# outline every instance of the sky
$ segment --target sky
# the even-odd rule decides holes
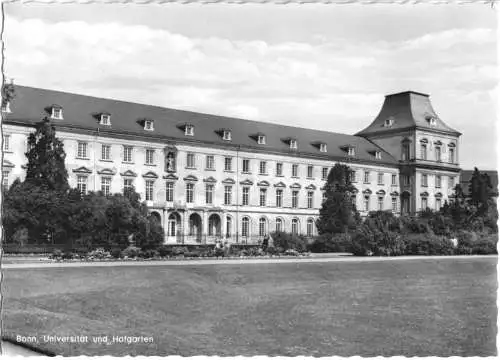
[[[484,4],[443,5],[359,4],[328,5],[322,4],[293,5],[179,4],[146,5],[118,4],[29,4],[9,3],[5,5],[4,33],[5,55],[4,74],[19,84],[155,105],[351,134],[363,129],[377,116],[386,94],[410,90],[429,94],[437,114],[451,127],[463,133],[460,143],[460,160],[462,168],[497,169],[497,15],[495,10]]]

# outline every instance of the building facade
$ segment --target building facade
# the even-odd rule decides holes
[[[58,136],[64,143],[70,185],[83,191],[102,191],[106,194],[121,192],[133,186],[165,230],[165,244],[213,243],[219,237],[233,243],[255,243],[271,232],[277,230],[312,236],[317,234],[315,223],[323,200],[323,188],[330,169],[339,161],[348,165],[353,169],[352,180],[357,190],[352,199],[363,216],[374,210],[391,210],[395,213],[414,213],[426,207],[439,208],[451,193],[459,175],[458,152],[460,134],[443,123],[433,111],[427,95],[411,92],[388,95],[378,117],[364,130],[354,136],[170,109],[21,86],[15,86],[16,96],[3,110],[3,186],[7,187],[16,178],[23,178],[26,161],[27,138],[37,122],[47,116],[56,127]]]

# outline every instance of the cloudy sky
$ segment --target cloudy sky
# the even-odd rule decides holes
[[[464,134],[461,141],[461,158],[462,168],[496,169],[497,29],[496,11],[484,4],[454,5],[230,5],[165,4],[161,5],[74,5],[5,4],[5,74],[19,84],[47,88],[130,101],[353,134],[368,125],[376,116],[386,94],[410,89],[430,94],[435,109],[444,121]]]

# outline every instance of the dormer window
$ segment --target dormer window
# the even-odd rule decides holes
[[[154,121],[149,119],[146,119],[144,122],[144,130],[151,131],[155,130],[154,129]]]
[[[266,144],[266,139],[265,135],[258,135],[258,136],[257,140],[258,144],[262,145]]]
[[[430,116],[426,116],[426,120],[428,121],[431,126],[435,126],[437,125],[437,121],[436,117],[432,116],[428,115]]]
[[[231,131],[226,129],[227,130],[223,130],[222,135],[223,140],[228,141],[232,140],[231,139]]]
[[[63,112],[61,107],[57,106],[54,106],[52,107],[51,118],[56,119],[63,119]]]
[[[351,156],[355,156],[355,148],[353,147],[348,147],[348,155]]]
[[[297,140],[295,139],[290,139],[289,143],[290,147],[290,149],[297,149]]]
[[[107,125],[107,126],[111,125],[111,115],[106,113],[102,113],[100,119],[100,125]]]
[[[192,125],[185,125],[185,135],[188,136],[194,136],[194,126]]]
[[[377,159],[381,159],[381,154],[382,156],[381,151],[375,151],[375,158]]]
[[[323,153],[327,152],[327,144],[325,143],[320,143],[320,148],[319,146],[320,152],[325,152]]]
[[[394,119],[390,118],[386,119],[384,123],[384,127],[391,127],[394,123]]]
[[[6,101],[5,101],[2,103],[1,112],[8,113],[10,113],[11,112],[10,107],[10,102]]]

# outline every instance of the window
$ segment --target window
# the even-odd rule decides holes
[[[268,174],[267,173],[266,165],[267,165],[266,161],[260,161],[259,168],[259,174],[264,175]]]
[[[277,189],[276,192],[276,207],[277,207],[281,208],[283,203],[283,190],[281,189]]]
[[[321,143],[320,146],[320,152],[327,152],[327,144],[323,143]]]
[[[224,205],[230,205],[232,202],[232,186],[225,186],[224,189]]]
[[[383,185],[384,183],[384,173],[378,173],[378,178],[377,176],[378,181],[378,185]]]
[[[293,191],[292,192],[292,208],[297,208],[298,206],[298,194],[299,192],[295,190]]]
[[[348,155],[351,156],[355,156],[355,148],[353,147],[349,147],[348,150]]]
[[[351,170],[349,173],[349,180],[352,184],[352,182],[356,182],[357,181],[356,176],[356,172],[355,170]]]
[[[248,159],[243,159],[242,166],[242,172],[245,173],[250,173],[250,160]]]
[[[442,206],[442,202],[441,198],[436,198],[435,205],[435,210],[438,211],[440,210]]]
[[[125,193],[133,189],[133,180],[129,178],[125,178],[123,181],[123,192]]]
[[[322,194],[322,203],[323,203],[327,200],[327,196],[326,191],[323,191]]]
[[[129,162],[129,163],[133,162],[132,154],[133,150],[133,147],[131,146],[124,146],[124,150],[123,161],[125,162]]]
[[[283,220],[281,218],[277,218],[276,221],[276,232],[283,232]]]
[[[227,238],[231,237],[232,233],[232,218],[228,216],[226,219],[226,236]]]
[[[206,204],[213,204],[213,199],[214,185],[212,184],[206,184]]]
[[[109,196],[110,194],[111,178],[109,177],[102,177],[101,182],[101,190],[104,194],[105,196]]]
[[[108,114],[101,114],[100,123],[102,125],[111,125],[111,120],[110,122],[111,116]]]
[[[393,212],[397,212],[397,197],[392,197],[391,202],[392,210]]]
[[[403,161],[407,161],[410,160],[410,145],[408,143],[404,143],[402,146],[402,159]]]
[[[87,152],[88,144],[85,142],[78,142],[77,151],[77,157],[80,158],[87,158]]]
[[[146,157],[145,161],[147,165],[153,165],[154,163],[154,156],[155,152],[154,149],[146,149],[146,154],[145,152]]]
[[[263,188],[260,188],[259,195],[259,206],[266,206],[267,200],[267,189]]]
[[[408,175],[403,175],[403,185],[408,186],[410,185],[410,176]]]
[[[172,182],[167,182],[166,185],[166,201],[169,202],[173,202],[174,198],[174,183]]]
[[[194,168],[196,167],[195,160],[195,154],[193,153],[187,153],[187,167],[190,168]]]
[[[242,192],[242,205],[249,205],[249,196],[250,188],[248,187],[243,187]]]
[[[369,196],[365,196],[364,199],[364,209],[365,211],[369,211],[370,203],[370,201]]]
[[[422,210],[426,210],[428,207],[427,197],[422,197],[421,200],[421,208]]]
[[[213,170],[215,169],[214,155],[207,155],[206,158],[206,169]]]
[[[455,178],[452,176],[451,175],[448,179],[448,186],[449,190],[453,190],[455,185]]]
[[[391,177],[391,184],[392,186],[396,186],[397,184],[397,176],[396,174],[392,174]]]
[[[266,143],[266,139],[265,135],[258,135],[258,144],[264,144]]]
[[[186,125],[185,128],[185,135],[188,136],[194,136],[194,126],[192,125]]]
[[[307,230],[307,235],[308,237],[312,237],[313,235],[314,227],[314,223],[313,219],[308,219],[307,222],[307,227],[306,232]]]
[[[153,200],[154,180],[146,180],[146,189],[145,200],[148,201],[153,201]]]
[[[110,160],[111,158],[110,153],[111,155],[111,146],[109,145],[105,145],[103,144],[101,148],[101,160]]]
[[[292,177],[298,177],[298,166],[297,164],[293,164],[292,167]]]
[[[232,157],[225,157],[225,171],[232,171]]]
[[[427,145],[425,144],[421,144],[420,149],[421,154],[420,155],[421,159],[426,160],[427,160]]]
[[[312,209],[313,207],[313,202],[314,192],[310,191],[307,194],[307,207],[308,209]]]
[[[322,170],[322,180],[326,180],[328,177],[328,170],[330,170],[326,167],[323,167]]]
[[[426,174],[422,174],[421,177],[421,186],[426,187],[428,186],[428,175]]]
[[[293,220],[292,218],[292,234],[293,234],[297,235],[298,233],[299,224],[298,219],[294,218]]]
[[[449,163],[455,163],[455,149],[453,148],[449,148],[448,152]]]
[[[436,145],[435,148],[435,157],[436,161],[441,161],[441,147]]]
[[[440,175],[436,175],[435,178],[435,187],[437,188],[441,188],[441,177]]]
[[[380,151],[376,151],[375,153],[375,157],[376,159],[380,159],[382,158],[381,153]]]
[[[278,162],[277,164],[276,162],[276,176],[282,176],[283,174],[283,163]]]
[[[297,140],[293,139],[291,139],[290,142],[290,149],[297,149]]]
[[[260,218],[259,221],[259,236],[262,237],[266,235],[266,219],[264,218]]]
[[[192,183],[187,183],[186,186],[186,203],[193,203],[194,201],[194,184]]]
[[[383,197],[379,196],[381,197],[378,197],[378,210],[381,211],[382,211],[384,207],[384,203],[383,199],[384,201]]]
[[[310,164],[307,168],[307,177],[309,178],[313,178],[313,166],[311,165]]]
[[[144,125],[144,130],[151,131],[155,130],[154,129],[154,125],[153,120],[145,120]]]
[[[364,174],[364,183],[366,184],[370,182],[370,173],[369,171],[365,171]]]
[[[387,127],[391,127],[393,125],[394,121],[393,119],[386,119],[384,123],[384,126]]]
[[[242,237],[248,237],[249,235],[249,218],[247,217],[243,217],[242,222]]]
[[[231,131],[229,130],[223,130],[223,140],[230,141],[231,139]]]
[[[3,135],[3,150],[6,151],[10,151],[10,135]]]
[[[77,188],[79,192],[83,195],[85,195],[87,192],[87,176],[77,176]],[[5,171],[4,173],[4,182],[5,180]],[[7,174],[8,176],[8,171]]]
[[[63,115],[62,108],[57,107],[53,107],[52,109],[52,113],[51,117],[54,119],[63,119]]]

